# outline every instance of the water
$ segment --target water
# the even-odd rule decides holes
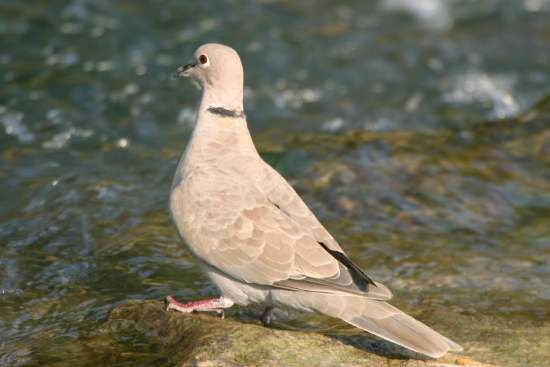
[[[174,294],[185,300],[214,293],[181,243],[168,217],[167,199],[172,173],[191,129],[199,94],[188,82],[169,78],[201,42],[216,41],[232,45],[241,53],[246,69],[246,99],[248,120],[263,156],[293,183],[300,193],[353,258],[373,276],[393,288],[398,305],[462,343],[470,355],[494,364],[543,366],[550,357],[550,250],[549,111],[550,79],[550,0],[505,1],[397,0],[331,2],[327,1],[191,2],[164,0],[142,2],[97,0],[1,1],[0,9],[0,365],[84,365],[93,351],[82,347],[83,338],[98,327],[113,306],[128,299],[152,299]],[[312,324],[360,345],[361,338],[354,330],[321,318],[309,318]]]

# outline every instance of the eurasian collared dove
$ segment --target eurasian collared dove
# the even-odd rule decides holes
[[[380,337],[417,352],[432,357],[439,357],[451,350],[462,350],[459,345],[386,302],[392,295],[387,287],[373,280],[351,261],[337,242],[322,225],[287,181],[261,158],[254,146],[243,110],[243,70],[239,56],[232,48],[218,44],[205,44],[196,50],[192,63],[178,68],[178,75],[190,77],[200,85],[202,94],[196,125],[191,138],[177,168],[171,189],[170,206],[172,217],[180,234],[205,271],[221,292],[221,298],[182,304],[167,296],[168,308],[184,312],[218,310],[237,304],[245,306],[251,303],[259,303],[267,306],[263,321],[269,322],[271,307],[288,307],[302,311],[315,312],[338,318]]]

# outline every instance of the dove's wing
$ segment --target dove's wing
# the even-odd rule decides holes
[[[263,175],[261,177],[261,181],[257,185],[269,200],[290,216],[296,222],[304,228],[308,229],[319,243],[323,243],[328,249],[342,253],[345,253],[337,242],[323,226],[290,184],[274,169],[268,163],[262,162]]]
[[[265,164],[265,182],[243,181],[243,177],[233,179],[232,175],[217,175],[207,172],[208,168],[193,171],[185,181],[185,185],[177,185],[172,192],[171,204],[175,219],[183,221],[178,226],[184,229],[185,239],[196,255],[208,264],[237,280],[262,285],[315,292],[357,294],[376,299],[391,299],[391,292],[382,284],[374,282],[349,260],[335,241],[322,226],[286,181]],[[222,182],[211,177],[224,178]],[[186,197],[194,200],[182,200]]]
[[[372,280],[356,265],[349,259],[338,243],[323,226],[290,184],[274,169],[268,164],[263,162],[263,170],[264,174],[258,186],[268,199],[272,203],[302,228],[308,230],[316,242],[338,262],[342,268],[337,277],[329,279],[309,278],[298,280],[291,280],[285,283],[300,289],[317,291],[338,290],[344,289],[350,293],[365,293],[365,288],[369,291],[371,297],[381,299],[390,299],[392,295],[388,288],[381,284]],[[368,287],[369,284],[376,287]]]

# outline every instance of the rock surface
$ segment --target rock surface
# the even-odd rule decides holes
[[[313,332],[291,331],[263,327],[259,323],[253,324],[202,314],[184,314],[165,311],[163,302],[158,301],[134,301],[114,307],[102,329],[90,336],[87,345],[95,350],[95,363],[118,364],[122,362],[126,355],[136,362],[136,356],[147,365],[199,366],[204,367],[255,366],[381,366],[387,367],[396,366],[404,367],[439,366],[443,367],[460,366],[490,366],[465,357],[449,354],[440,360],[403,359],[404,357],[384,357],[389,350],[377,350],[365,351],[343,343],[336,339]],[[165,355],[164,359],[159,359],[157,355]]]

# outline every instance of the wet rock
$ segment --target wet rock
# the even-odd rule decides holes
[[[463,357],[450,354],[439,360],[406,359],[402,356],[384,357],[392,347],[385,349],[365,351],[343,343],[335,339],[318,333],[265,328],[259,323],[253,324],[202,314],[184,314],[165,311],[164,304],[159,301],[135,301],[120,305],[111,311],[109,318],[100,331],[90,339],[88,345],[95,350],[96,359],[105,362],[116,363],[117,358],[140,357],[140,362],[155,365],[201,366],[201,367],[252,366],[397,366],[405,367],[436,366],[491,366]],[[164,355],[165,359],[158,359],[160,354]]]

